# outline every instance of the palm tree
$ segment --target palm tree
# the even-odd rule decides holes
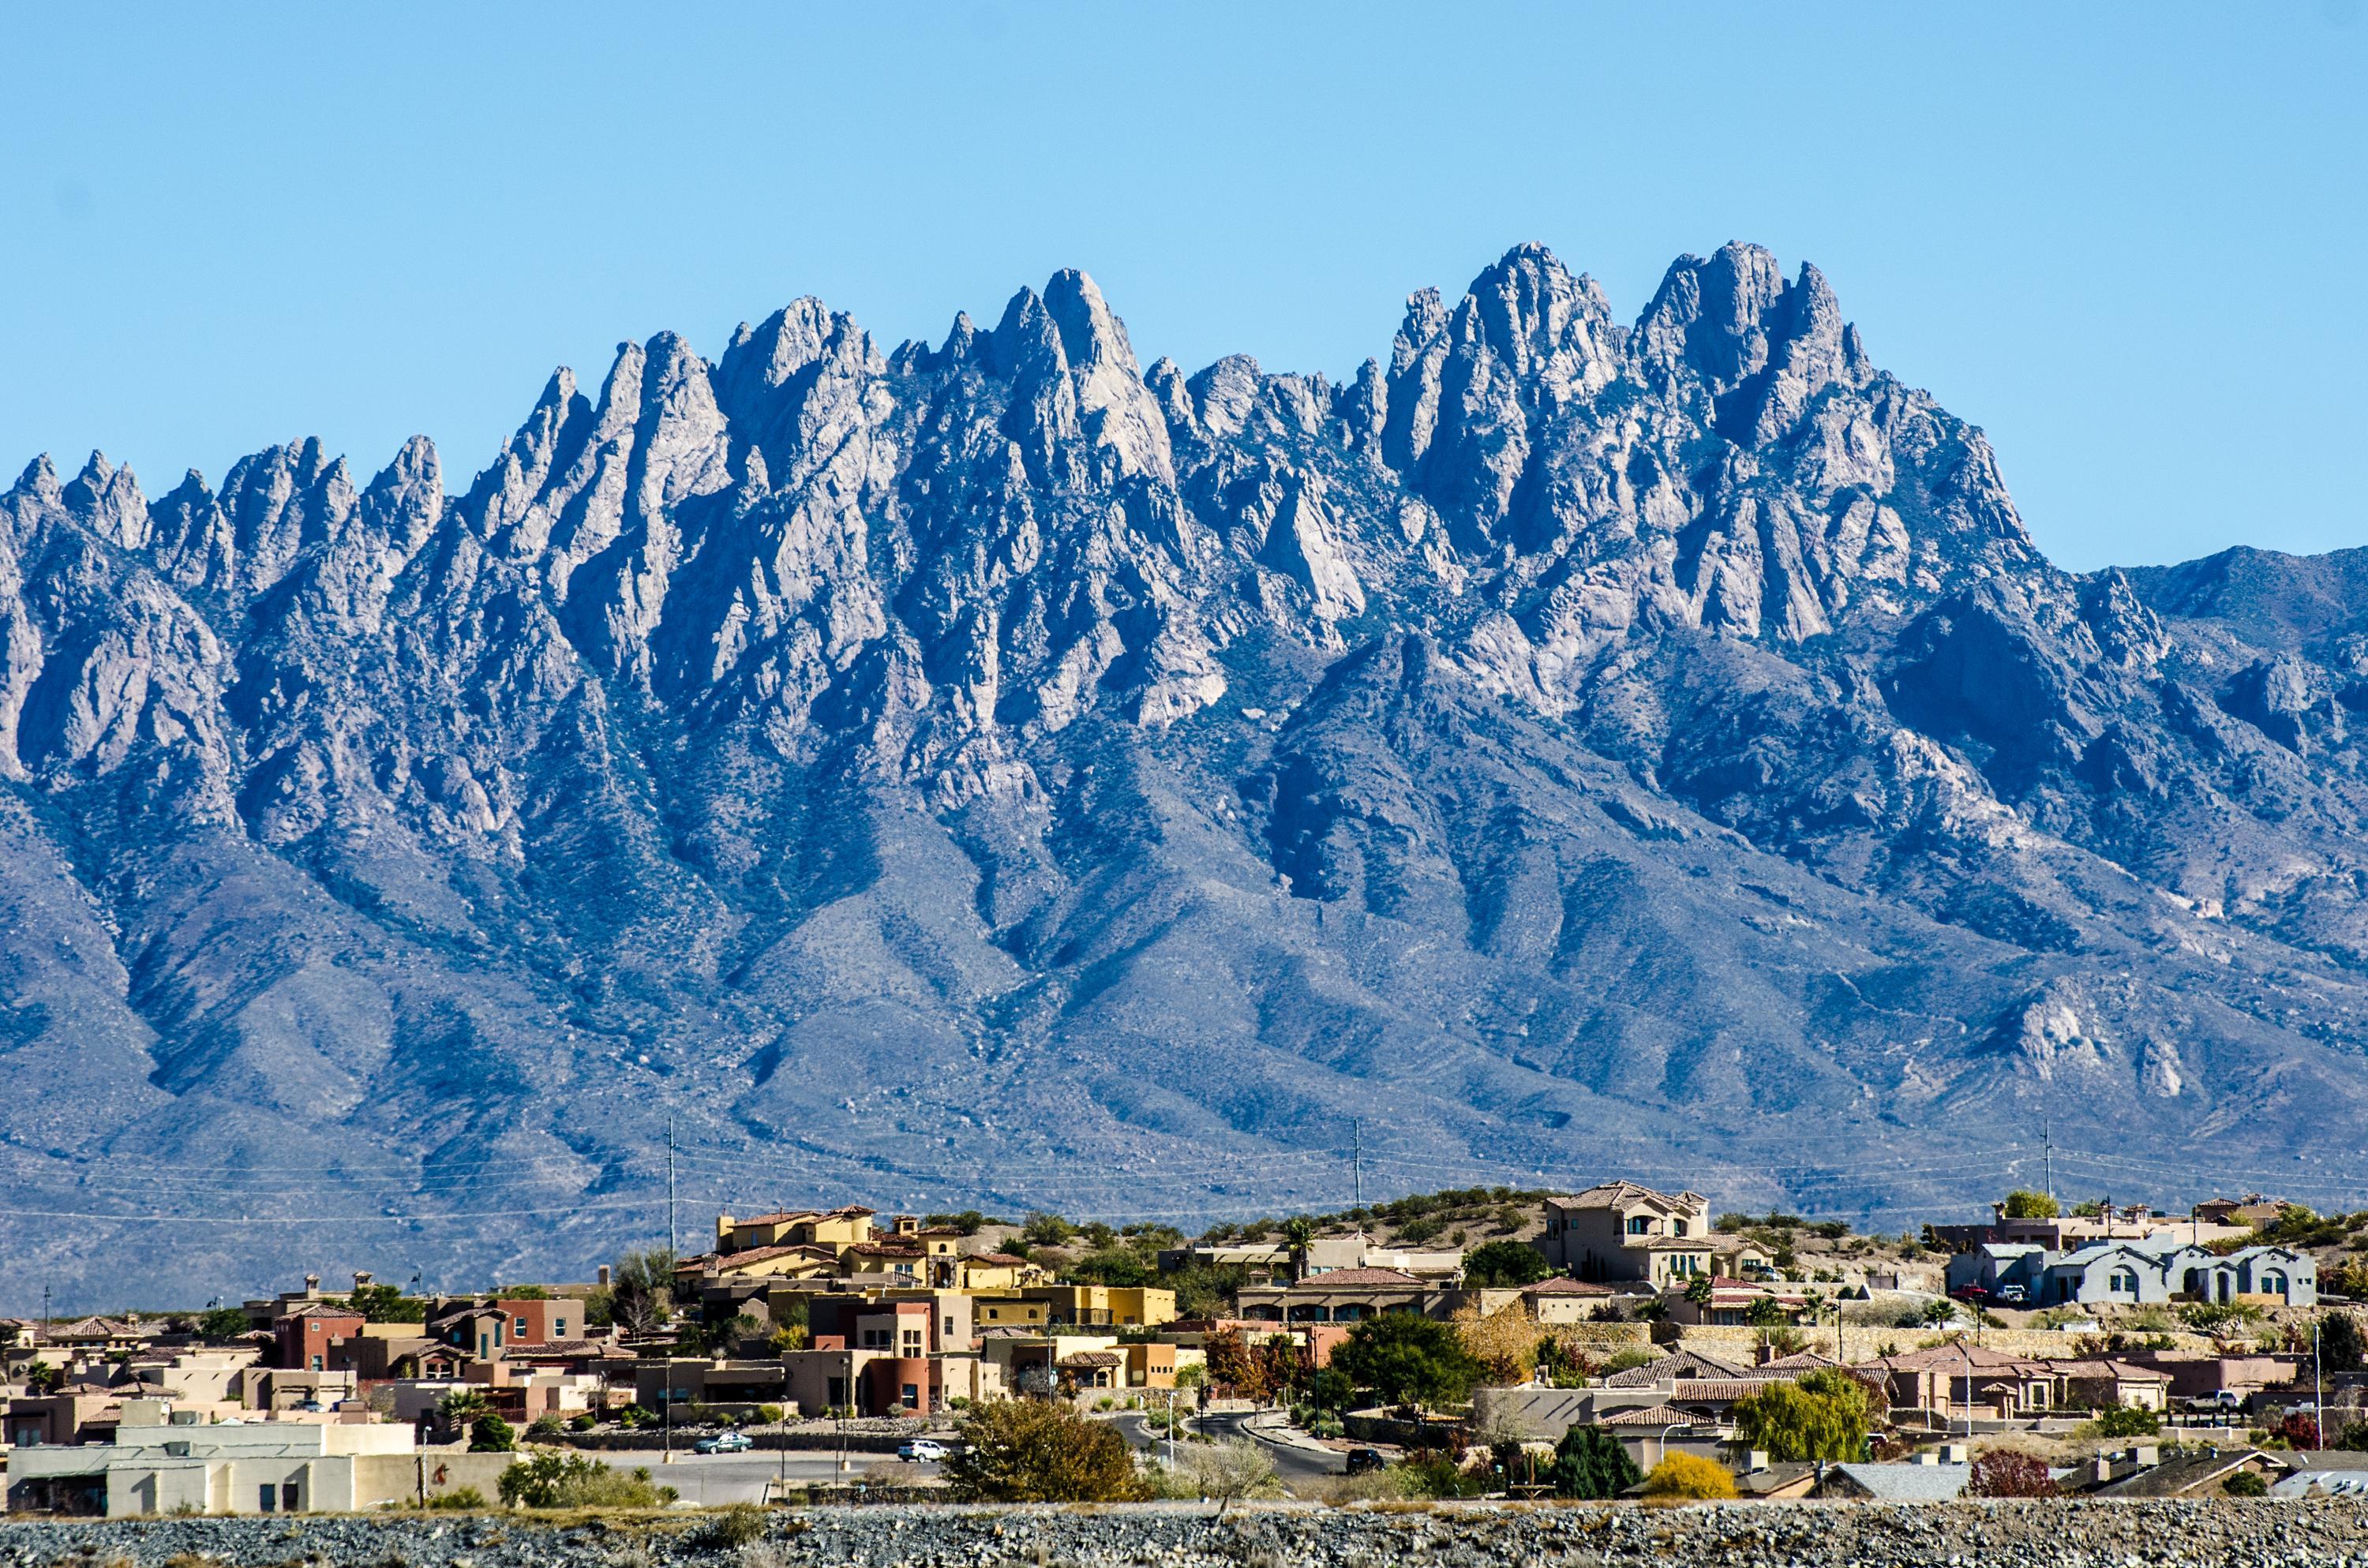
[[[482,1390],[465,1387],[452,1390],[444,1394],[438,1403],[438,1413],[448,1427],[456,1429],[488,1413],[492,1406]]]
[[[1302,1215],[1290,1218],[1281,1227],[1282,1237],[1293,1258],[1294,1273],[1304,1273],[1307,1250],[1317,1233],[1316,1222],[1312,1217]]]

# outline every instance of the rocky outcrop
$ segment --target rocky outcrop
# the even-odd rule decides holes
[[[883,1204],[1261,1211],[1338,1198],[1334,1152],[1360,1123],[1372,1178],[1405,1186],[1666,1176],[1744,1205],[1919,1206],[1986,1192],[2043,1108],[2067,1159],[2176,1146],[2164,1196],[2362,1130],[2362,758],[2368,660],[2349,556],[2309,563],[2248,551],[2168,571],[2064,574],[2032,549],[1982,433],[1879,369],[1821,275],[1744,244],[1679,261],[1633,322],[1542,247],[1518,246],[1452,300],[1416,293],[1392,346],[1342,385],[1230,357],[1197,372],[1137,360],[1119,316],[1081,272],[893,351],[813,299],[740,329],[712,362],[671,333],[621,347],[595,397],[559,370],[495,461],[455,496],[420,438],[366,482],[307,440],[146,499],[132,473],[96,455],[69,481],[42,458],[0,498],[0,926],[11,934],[0,1051],[16,1081],[63,1087],[81,1051],[89,1115],[61,1119],[51,1090],[0,1102],[0,1150],[30,1210],[269,1221],[337,1213],[323,1266],[582,1268],[652,1188],[655,1140],[675,1120],[704,1202],[839,1191]],[[257,1286],[279,1230],[124,1221],[108,1233],[173,1249],[199,1277]],[[19,1264],[80,1267],[51,1227],[0,1217],[0,1251]]]

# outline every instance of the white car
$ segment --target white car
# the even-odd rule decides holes
[[[914,1438],[901,1445],[897,1452],[897,1459],[911,1462],[939,1462],[948,1457],[949,1451],[943,1444],[929,1438]]]

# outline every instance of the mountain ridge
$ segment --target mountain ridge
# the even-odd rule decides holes
[[[2363,775],[2351,716],[2368,698],[2368,645],[2340,612],[2357,562],[2228,555],[2182,567],[2066,574],[2032,546],[1982,433],[1879,369],[1819,273],[1741,244],[1678,262],[1633,323],[1540,245],[1514,247],[1455,301],[1417,291],[1390,347],[1339,385],[1247,361],[1139,366],[1118,315],[1078,271],[893,352],[812,299],[739,329],[712,365],[673,333],[622,346],[595,397],[560,369],[491,465],[454,494],[423,437],[364,484],[313,440],[269,449],[154,500],[99,455],[69,481],[39,458],[0,501],[0,1055],[38,1091],[0,1108],[0,1151],[18,1199],[0,1254],[74,1279],[91,1271],[63,1223],[167,1250],[194,1278],[259,1285],[290,1244],[334,1266],[579,1270],[655,1200],[666,1124],[690,1130],[700,1200],[827,1190],[896,1204],[1226,1212],[1332,1200],[1351,1141],[1374,1150],[1380,1183],[1628,1173],[1880,1218],[1975,1198],[2032,1157],[2037,1119],[2082,1178],[2157,1189],[2218,1178],[2334,1193],[2361,1174]]]

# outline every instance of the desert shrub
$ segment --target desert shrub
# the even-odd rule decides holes
[[[2100,1437],[2123,1437],[2156,1435],[2160,1428],[2159,1417],[2152,1409],[2134,1405],[2117,1405],[2100,1412],[2094,1425]]]
[[[2268,1486],[2262,1476],[2253,1471],[2239,1471],[2226,1478],[2222,1484],[2222,1490],[2227,1495],[2240,1497],[2261,1497],[2267,1495]]]
[[[713,1552],[734,1551],[750,1546],[763,1539],[766,1533],[765,1511],[753,1504],[741,1503],[729,1506],[711,1516],[689,1536],[689,1543],[697,1549]]]
[[[469,1452],[501,1452],[514,1450],[517,1445],[515,1432],[507,1423],[497,1415],[487,1414],[476,1419],[470,1427]]]
[[[544,1449],[507,1468],[497,1482],[501,1500],[509,1506],[534,1508],[600,1507],[649,1507],[657,1506],[666,1489],[656,1487],[647,1468],[638,1468],[628,1473],[585,1455]]]
[[[472,1486],[464,1485],[427,1498],[424,1506],[430,1510],[446,1511],[472,1511],[484,1509],[488,1505],[482,1492]]]

